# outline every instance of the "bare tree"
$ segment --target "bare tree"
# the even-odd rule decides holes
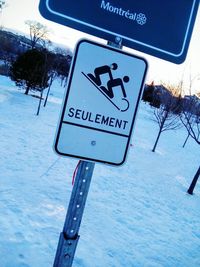
[[[43,47],[45,46],[45,42],[49,41],[48,40],[49,29],[44,25],[36,21],[30,20],[25,21],[25,22],[29,27],[29,31],[31,43],[31,47],[32,49],[36,48],[36,45],[39,44],[43,46]]]
[[[175,130],[181,127],[180,119],[179,118],[179,114],[181,107],[181,97],[179,89],[179,87],[168,86],[168,90],[161,92],[160,93],[160,98],[161,104],[159,108],[155,108],[154,111],[155,121],[157,122],[159,129],[157,137],[153,147],[152,152],[155,152],[158,142],[162,133],[169,130]],[[163,88],[165,87],[160,87]]]
[[[184,109],[184,106],[182,112],[180,115],[181,122],[182,122],[186,129],[189,135],[200,145],[200,99],[195,96],[192,96],[190,100],[189,106],[188,104],[186,109],[186,106]]]
[[[188,83],[187,88],[189,94],[186,96],[184,96],[183,103],[183,110],[186,111],[192,112],[192,110],[196,104],[197,103],[193,103],[195,102],[190,100],[192,100],[194,96],[192,96],[192,90],[194,86],[195,82],[196,81],[200,79],[200,74],[197,74],[193,76],[191,74],[191,70],[190,72],[189,79]],[[183,148],[184,148],[188,140],[189,140],[190,135],[187,131],[187,135],[185,140],[183,144]],[[199,92],[199,96],[197,92],[196,96],[200,98],[200,94]]]
[[[61,82],[65,81],[66,83],[68,75],[72,57],[71,54],[72,53],[68,50],[64,50],[59,48],[56,48],[54,52],[51,52],[51,56],[48,61],[48,67],[50,68],[49,75],[50,79],[49,80],[49,85],[44,103],[44,107],[46,106],[50,91],[52,83],[53,83],[54,79],[59,77],[61,80]]]
[[[194,96],[193,95],[190,99],[189,106],[188,103],[185,103],[185,107],[184,107],[180,116],[181,121],[186,129],[189,137],[190,136],[199,146],[200,144],[200,100],[198,97]],[[192,195],[197,182],[200,175],[200,167],[199,167],[193,179],[187,192]]]

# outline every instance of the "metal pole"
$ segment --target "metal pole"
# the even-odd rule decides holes
[[[79,237],[78,233],[80,226],[82,218],[87,197],[92,176],[95,164],[90,162],[81,161],[78,168],[73,189],[72,192],[70,201],[64,225],[63,232],[61,232],[56,254],[54,263],[53,267],[71,267],[72,265]]]
[[[122,38],[117,36],[116,35],[115,40],[114,42],[109,41],[106,43],[110,46],[115,47],[119,49],[122,49]]]

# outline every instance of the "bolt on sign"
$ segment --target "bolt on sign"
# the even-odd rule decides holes
[[[141,95],[147,68],[147,63],[145,59],[133,55],[118,49],[86,40],[81,40],[77,45],[69,76],[66,94],[58,127],[55,142],[55,149],[57,153],[61,155],[75,157],[91,161],[100,162],[115,165],[120,165],[124,163],[128,149],[138,106]]]
[[[117,36],[122,38],[122,45],[132,48],[175,63],[181,63],[185,60],[198,8],[199,4],[199,0],[178,0],[174,1],[146,0],[128,0],[122,1],[114,0],[110,1],[106,0],[56,0],[40,0],[40,4],[39,8],[42,15],[48,19],[56,22],[113,42]]]

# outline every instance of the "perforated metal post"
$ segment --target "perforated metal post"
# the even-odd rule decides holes
[[[87,197],[94,168],[95,164],[90,162],[81,161],[78,167],[74,185],[72,192],[70,201],[64,225],[63,231],[60,235],[60,237],[53,267],[71,267],[72,265],[76,249],[79,238],[78,234],[82,218]]]

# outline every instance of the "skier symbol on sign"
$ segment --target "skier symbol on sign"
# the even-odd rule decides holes
[[[113,78],[112,70],[116,70],[119,66],[115,63],[114,63],[110,65],[112,66],[106,65],[105,65],[98,67],[94,69],[94,74],[90,73],[86,74],[83,71],[82,73],[104,96],[119,110],[122,112],[128,111],[129,107],[129,100],[128,102],[124,83],[129,83],[129,77],[124,75],[123,79],[119,78]],[[114,90],[113,92],[114,87],[118,87],[121,88],[123,96],[121,99],[126,102],[126,106],[122,108],[112,100],[114,97]],[[110,79],[108,80],[107,85],[107,86],[102,85],[101,77],[100,76],[106,74],[108,74]]]

